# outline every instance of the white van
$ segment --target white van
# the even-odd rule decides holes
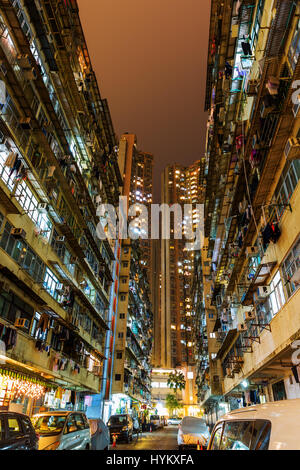
[[[207,450],[300,450],[300,399],[286,400],[268,403],[235,410],[223,416],[215,425],[211,435]]]
[[[84,413],[77,411],[54,411],[52,412],[43,412],[33,416],[31,419],[36,433],[39,437],[39,450],[91,450],[91,432],[89,422]]]

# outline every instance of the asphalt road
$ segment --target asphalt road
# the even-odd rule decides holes
[[[177,438],[178,426],[170,425],[160,429],[159,429],[150,433],[149,432],[145,433],[137,440],[135,434],[132,442],[128,444],[123,442],[117,442],[116,448],[110,447],[111,450],[177,450]]]

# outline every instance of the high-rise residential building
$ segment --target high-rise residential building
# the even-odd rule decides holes
[[[198,273],[203,282],[203,289],[198,289],[199,311],[204,333],[199,345],[198,379],[200,403],[212,424],[226,411],[252,404],[300,397],[298,362],[293,353],[300,337],[299,304],[299,199],[300,157],[299,146],[300,126],[297,81],[300,77],[299,46],[299,3],[287,0],[225,1],[221,3],[213,0],[211,6],[206,98],[206,109],[209,113],[206,149],[205,254],[199,262]]]
[[[15,0],[0,2],[0,78],[1,82],[0,137],[0,331],[1,356],[0,377],[0,408],[21,411],[31,415],[43,405],[51,409],[62,408],[87,410],[94,394],[99,394],[103,383],[103,372],[106,360],[105,339],[110,327],[110,293],[115,274],[114,241],[100,240],[97,235],[97,223],[96,204],[102,201],[118,204],[119,187],[123,185],[115,150],[117,144],[106,100],[101,97],[80,22],[77,2]]]
[[[160,310],[158,315],[160,327],[160,332],[155,329],[156,334],[154,339],[156,352],[154,366],[160,370],[157,374],[166,370],[183,370],[186,380],[186,385],[183,395],[183,403],[186,415],[194,412],[190,407],[197,404],[195,381],[195,369],[193,327],[193,308],[191,297],[195,251],[188,251],[186,247],[187,237],[186,226],[189,216],[194,231],[199,224],[198,215],[196,211],[196,204],[200,204],[203,199],[203,187],[199,180],[203,165],[203,159],[188,167],[176,164],[170,165],[162,173],[161,200],[162,204],[167,204],[170,208],[175,204],[179,204],[182,209],[183,223],[181,229],[182,235],[181,239],[175,235],[174,220],[176,221],[174,213],[170,211],[170,239],[161,238],[161,268],[160,291]],[[193,209],[188,215],[185,211],[184,204],[192,205]],[[158,382],[153,374],[152,378],[154,383]]]
[[[121,259],[119,275],[119,294],[117,314],[116,339],[114,354],[114,361],[112,393],[112,403],[111,412],[128,412],[135,415],[141,412],[151,405],[151,359],[153,328],[153,318],[149,276],[149,256],[150,250],[147,244],[148,240],[132,239],[129,238],[122,240]],[[124,175],[124,181],[123,196],[127,197],[127,207],[124,211],[135,204],[142,204],[150,208],[152,197],[152,165],[153,156],[139,152],[137,148],[137,137],[133,134],[122,134],[119,145],[119,162],[121,171]],[[138,223],[133,228],[137,235],[142,235],[143,228]],[[132,221],[132,217],[128,217],[128,222]]]

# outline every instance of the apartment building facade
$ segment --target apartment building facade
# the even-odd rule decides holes
[[[199,398],[211,423],[227,410],[267,401],[300,397],[297,357],[292,353],[296,350],[300,332],[299,315],[299,221],[299,129],[297,80],[299,80],[299,2],[264,0],[245,2],[212,2],[211,11],[206,99],[206,109],[209,113],[206,153],[207,165],[206,170],[205,223],[206,251],[201,261],[203,285],[202,311],[207,323],[207,331],[204,337],[207,361],[199,375]]]
[[[0,69],[1,91],[0,127],[0,332],[1,355],[0,376],[0,408],[33,414],[41,407],[87,410],[92,395],[100,393],[103,385],[103,369],[106,359],[105,340],[109,327],[111,285],[114,280],[115,242],[101,241],[97,235],[98,218],[95,207],[102,201],[117,204],[122,179],[117,162],[117,144],[106,99],[101,98],[80,22],[77,2],[4,0],[0,4]]]
[[[128,220],[137,239],[129,238],[122,240],[119,280],[116,338],[114,354],[114,360],[111,413],[129,413],[133,415],[138,415],[151,406],[151,360],[153,329],[153,317],[149,276],[151,249],[150,240],[137,238],[143,236],[143,223],[133,223],[134,217],[129,215]],[[152,169],[153,159],[152,155],[141,153],[137,147],[137,139],[135,134],[122,134],[119,145],[119,162],[121,171],[124,176],[123,196],[127,196],[127,206],[124,210],[127,216],[129,207],[142,204],[149,208],[149,214],[152,200]]]
[[[167,166],[161,177],[161,202],[172,208],[173,204],[178,204],[182,207],[183,223],[181,227],[182,238],[176,238],[174,224],[176,220],[174,213],[170,211],[170,239],[161,238],[161,258],[160,301],[159,318],[160,332],[156,331],[155,340],[155,361],[154,365],[157,371],[152,378],[154,384],[163,384],[159,377],[164,375],[166,370],[180,370],[185,374],[186,386],[182,394],[182,402],[185,414],[192,414],[197,413],[194,409],[197,402],[195,380],[196,381],[194,348],[195,340],[193,332],[194,318],[194,311],[191,297],[192,293],[194,262],[197,251],[188,251],[186,246],[187,224],[191,224],[194,231],[199,225],[198,214],[196,210],[196,204],[200,204],[203,199],[203,188],[200,178],[204,160],[200,160],[188,167],[175,164]],[[184,204],[190,204],[193,208],[189,214],[185,213]],[[165,385],[164,398],[170,391]]]

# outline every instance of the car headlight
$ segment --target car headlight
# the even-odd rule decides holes
[[[57,441],[53,443],[47,447],[42,450],[57,450],[57,449],[60,444],[60,443],[61,442]]]

